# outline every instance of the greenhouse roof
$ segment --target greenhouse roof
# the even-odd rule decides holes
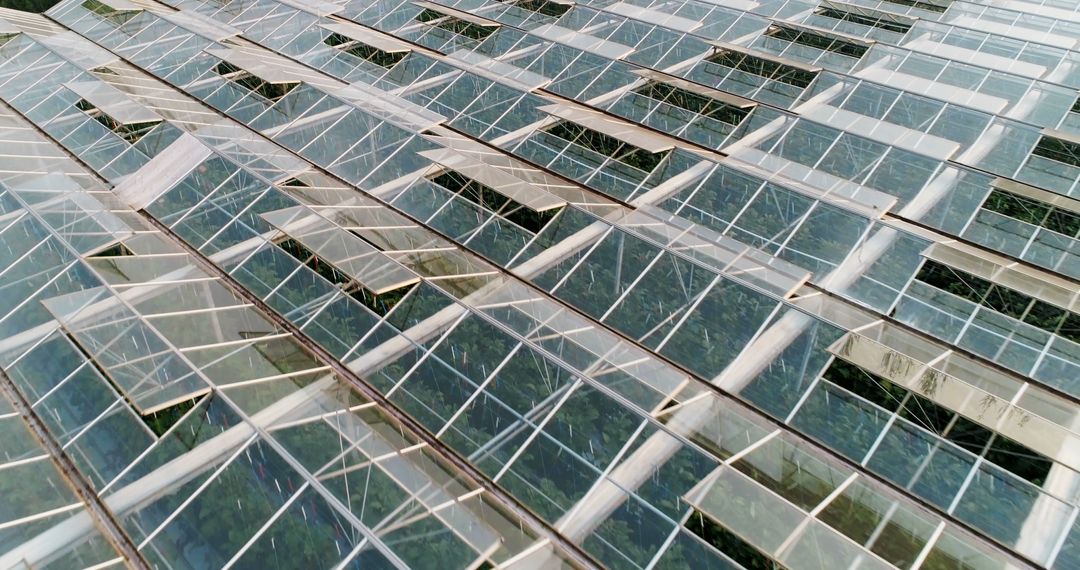
[[[0,9],[0,568],[738,568],[1071,569],[1080,567],[1080,12],[1070,2],[939,0],[523,0],[63,0],[43,15]]]

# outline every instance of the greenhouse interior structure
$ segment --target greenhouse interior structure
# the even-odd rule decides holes
[[[0,569],[482,569],[959,570],[1080,569],[1080,7],[1076,0],[62,0],[42,14],[0,8]]]

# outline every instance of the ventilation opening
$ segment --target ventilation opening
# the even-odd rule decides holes
[[[135,254],[126,246],[122,243],[116,243],[116,244],[93,254],[87,257],[96,258],[116,257],[129,256],[134,256]]]
[[[119,73],[112,69],[106,66],[102,66],[89,70],[93,73],[99,75],[104,75],[119,76]]]
[[[1000,190],[994,189],[981,207],[985,210],[993,212],[1030,224],[1038,226],[1074,239],[1080,238],[1080,214],[1031,199]]]
[[[884,0],[884,1],[892,4],[919,8],[925,10],[939,13],[943,13],[948,9],[948,5],[940,5],[918,0]]]
[[[380,316],[386,316],[413,288],[416,284],[411,284],[393,290],[377,294],[361,286],[356,287],[350,294],[350,296],[363,304]]]
[[[155,412],[139,416],[142,420],[159,439],[175,425],[206,396],[201,395],[194,398],[177,403]]]
[[[1032,152],[1033,154],[1075,167],[1080,167],[1080,143],[1068,141],[1054,137],[1044,135],[1040,140]]]
[[[97,0],[86,0],[80,5],[89,11],[102,17],[106,20],[118,25],[125,23],[133,18],[139,12],[134,10],[117,10],[106,4]]]
[[[308,184],[294,177],[285,180],[280,183],[279,182],[279,186],[292,187],[309,187]]]
[[[452,170],[448,170],[428,178],[433,182],[486,210],[493,212],[524,229],[535,234],[545,227],[558,213],[561,209],[546,210],[542,212],[538,212],[519,203],[505,196],[494,189],[486,185]]]
[[[853,42],[825,35],[787,27],[774,25],[769,28],[765,35],[777,39],[825,51],[836,53],[855,58],[861,58],[868,49],[867,45]]]
[[[979,304],[993,286],[991,282],[965,272],[953,269],[943,264],[927,259],[916,275],[915,279],[944,291]]]
[[[610,136],[569,121],[561,121],[548,128],[545,132],[576,144],[580,146],[629,166],[647,173],[651,172],[657,168],[671,151],[653,153],[626,143]]]
[[[817,77],[815,72],[780,62],[730,49],[721,48],[714,53],[706,57],[705,61],[801,88],[805,88]]]
[[[495,30],[497,26],[484,26],[470,22],[429,9],[425,9],[416,16],[416,20],[451,32],[473,40],[482,41],[492,34]]]
[[[653,81],[635,89],[634,92],[685,110],[734,126],[738,125],[749,114],[750,110],[733,106],[693,92],[661,82]]]
[[[332,33],[324,40],[324,44],[384,68],[389,69],[401,61],[408,55],[409,51],[388,52],[350,38],[338,33]]]
[[[1080,342],[1080,314],[1073,313],[1015,290],[1007,288],[961,270],[953,268],[938,262],[927,259],[914,278],[919,281],[1005,315],[1076,342]]]
[[[160,120],[132,123],[122,123],[84,99],[80,99],[75,106],[84,113],[116,134],[132,145],[138,142],[141,138],[152,130],[161,122]]]
[[[536,13],[557,18],[568,12],[573,5],[545,0],[521,0],[507,2],[522,9]]]
[[[211,392],[205,387],[197,392],[190,392],[183,396],[169,401],[154,402],[149,408],[145,407],[136,402],[131,395],[117,380],[107,366],[84,345],[77,335],[72,333],[67,327],[60,327],[71,344],[96,371],[121,397],[123,401],[157,437],[161,437],[189,411]]]
[[[352,279],[315,255],[312,251],[296,240],[291,238],[287,238],[277,243],[280,248],[317,273],[328,281],[343,288],[352,283]]]
[[[819,8],[816,12],[816,14],[833,19],[840,20],[900,33],[905,33],[913,26],[909,23],[903,22],[882,17],[877,17],[865,14],[861,14],[839,10],[832,8]]]
[[[910,392],[905,388],[856,366],[840,359],[835,359],[822,374],[823,378],[874,404],[886,410],[894,412],[904,404],[906,398]],[[933,431],[931,427],[935,422],[916,422]]]
[[[271,102],[277,102],[297,86],[299,82],[275,83],[266,81],[226,61],[222,61],[213,68],[216,73],[232,81],[247,90],[258,94]]]
[[[784,570],[783,566],[773,560],[728,530],[700,511],[695,509],[685,523],[685,528],[745,568],[760,570]]]
[[[671,409],[683,403],[682,401],[677,398],[671,397],[666,397],[660,407],[653,413],[661,422],[667,423],[671,417],[667,412]]]
[[[899,416],[978,456],[983,456],[989,461],[1034,484],[1041,485],[1048,474],[1053,462],[1041,454],[1027,447],[978,424],[932,400],[840,359],[835,359],[821,376],[826,380],[890,412],[898,412]]]
[[[376,293],[368,289],[321,258],[311,250],[293,238],[286,238],[276,243],[280,248],[358,301],[362,303],[380,316],[384,316],[411,290],[415,283],[411,283],[395,289]]]

